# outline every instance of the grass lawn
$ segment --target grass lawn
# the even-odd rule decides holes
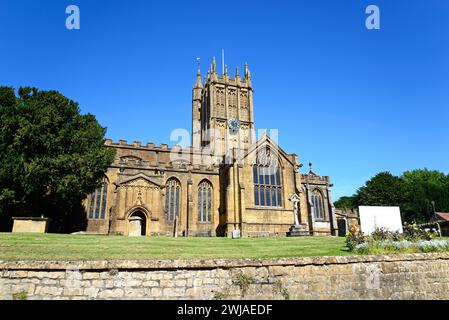
[[[234,258],[266,258],[345,255],[351,254],[345,247],[345,239],[336,237],[262,238],[245,238],[239,239],[217,238],[191,238],[145,237],[137,238],[118,236],[84,235],[36,234],[0,233],[0,260],[99,260],[120,259],[167,260],[176,259],[180,260],[195,259]]]

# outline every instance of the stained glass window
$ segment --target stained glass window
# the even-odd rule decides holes
[[[312,202],[314,207],[315,217],[316,220],[324,220],[324,211],[322,194],[317,190],[315,190],[312,195]]]
[[[106,179],[104,179],[102,185],[97,188],[89,197],[89,212],[88,217],[92,220],[104,220],[106,217],[107,202],[108,184]]]
[[[198,221],[203,222],[211,222],[212,210],[212,188],[211,184],[207,181],[203,181],[199,186],[198,191]]]
[[[101,214],[100,218],[103,219],[105,219],[106,208],[107,200],[108,185],[109,184],[105,183],[103,185],[103,194],[102,201]]]
[[[253,167],[254,193],[254,200],[255,206],[262,207],[282,207],[282,189],[280,169],[277,158],[274,153],[273,154],[269,148],[267,148],[258,154],[256,163]]]
[[[175,220],[175,216],[179,218],[180,208],[180,184],[178,180],[174,179],[167,180],[166,189],[166,215],[167,221],[172,222]]]

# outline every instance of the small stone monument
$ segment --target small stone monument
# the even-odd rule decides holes
[[[13,217],[13,228],[12,233],[47,233],[49,219],[42,216],[40,217]]]
[[[295,194],[293,194],[290,198],[289,200],[293,203],[294,211],[293,209],[294,219],[294,223],[290,228],[289,232],[287,232],[287,236],[289,237],[308,236],[310,235],[305,224],[300,224],[298,216],[299,212],[299,205],[300,199],[299,195]]]
[[[129,236],[132,237],[138,237],[142,236],[142,218],[135,216],[129,218]]]

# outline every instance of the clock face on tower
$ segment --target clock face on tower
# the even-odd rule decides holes
[[[230,129],[231,133],[235,134],[236,133],[237,133],[240,127],[240,121],[237,119],[236,119],[233,118],[228,120],[228,125]]]

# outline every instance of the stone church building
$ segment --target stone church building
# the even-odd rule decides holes
[[[256,141],[254,117],[253,90],[250,72],[246,64],[241,77],[237,68],[234,78],[230,77],[227,70],[221,75],[217,74],[215,58],[203,82],[198,69],[192,96],[192,144],[188,149],[177,146],[170,148],[165,143],[158,146],[152,143],[144,145],[137,141],[130,144],[122,140],[115,143],[108,139],[106,145],[117,150],[116,158],[107,171],[102,185],[84,201],[88,222],[87,231],[135,236],[140,235],[218,236],[232,237],[285,236],[296,219],[305,235],[336,235],[337,228],[329,178],[315,174],[312,170],[304,175],[299,172],[301,165],[297,155],[287,153],[266,133]],[[294,204],[290,199],[295,194],[300,197],[297,206],[297,220],[294,214]]]

